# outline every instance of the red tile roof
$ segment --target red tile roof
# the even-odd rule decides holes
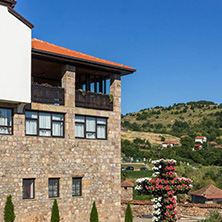
[[[106,60],[102,59],[92,56],[79,52],[62,47],[56,45],[40,40],[36,39],[32,39],[32,48],[34,49],[52,53],[62,55],[71,57],[79,59],[87,60],[93,62],[101,63],[107,65],[115,66],[121,68],[130,69],[133,73],[135,70],[135,69],[131,67],[120,64]]]
[[[190,193],[193,195],[198,196],[202,196],[206,198],[207,199],[222,198],[222,190],[218,188],[213,185],[209,184],[211,185],[209,185],[198,190]]]
[[[222,145],[217,145],[215,146],[213,147],[215,148],[222,148]]]
[[[204,139],[206,137],[202,136],[198,136],[194,139]]]
[[[121,183],[121,187],[134,187],[134,183],[131,182],[127,180],[126,180]]]
[[[181,138],[190,137],[188,135],[184,135],[179,138]]]
[[[210,144],[216,145],[218,144],[214,141],[210,142]]]

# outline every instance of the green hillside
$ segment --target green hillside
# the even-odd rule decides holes
[[[122,126],[127,129],[134,131],[143,132],[148,132],[164,134],[168,134],[174,136],[179,137],[183,135],[188,135],[193,138],[199,135],[206,136],[209,141],[216,141],[221,144],[222,142],[220,138],[222,135],[222,104],[219,105],[209,101],[199,101],[197,102],[180,103],[167,107],[159,107],[144,109],[134,113],[130,113],[122,116]]]

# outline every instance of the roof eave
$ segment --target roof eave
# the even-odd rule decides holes
[[[13,8],[14,8],[17,2],[13,0],[0,0],[0,4]]]
[[[64,55],[51,52],[41,50],[33,48],[32,47],[32,52],[35,54],[44,55],[48,55],[55,58],[59,60],[63,60],[64,59],[69,60],[73,62],[80,62],[82,63],[95,65],[106,68],[110,68],[118,70],[121,74],[122,76],[125,75],[131,74],[135,72],[136,70],[137,69],[132,69],[118,66],[107,64],[99,62],[89,60],[85,59],[81,59],[81,58]]]
[[[12,8],[10,7],[8,7],[8,11],[18,19],[21,21],[31,29],[35,26],[31,23],[17,12]]]

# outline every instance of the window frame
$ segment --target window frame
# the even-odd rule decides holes
[[[108,134],[107,132],[108,128],[108,118],[106,117],[94,116],[86,115],[82,115],[76,114],[75,117],[75,126],[76,124],[76,123],[84,125],[84,137],[77,137],[75,136],[76,139],[81,139],[98,140],[107,140]],[[87,117],[91,117],[95,118],[95,132],[90,131],[86,131],[86,119]],[[97,135],[97,126],[105,126],[106,128],[105,134],[105,138],[98,138]],[[99,124],[97,123],[97,119],[100,119],[98,118],[102,118],[106,120],[106,124]],[[79,116],[84,117],[84,122],[76,121],[76,116]],[[88,133],[95,133],[95,138],[87,138],[86,135]],[[76,126],[75,129],[76,131]]]
[[[60,196],[60,191],[59,193],[60,189],[60,178],[48,178],[48,197],[51,198],[59,198]],[[50,196],[50,189],[49,191],[50,180],[58,180],[57,193],[59,195],[55,196]]]
[[[35,178],[23,178],[23,184],[22,182],[23,188],[22,193],[23,191],[22,195],[22,198],[25,199],[35,199]],[[31,198],[32,197],[28,198],[24,198],[24,194],[23,196],[24,190],[24,183],[25,179],[27,181],[28,180],[32,180],[33,184],[33,197]]]
[[[82,196],[82,177],[72,177],[72,197],[78,197]],[[80,181],[80,195],[73,195],[73,180],[76,180],[74,179],[79,179]],[[75,191],[76,191],[76,190],[75,189]]]
[[[107,80],[110,80],[110,75],[95,75],[87,73],[83,73],[85,74],[77,75],[76,78],[76,89],[81,89],[84,91],[90,91],[94,93],[100,93],[108,95],[110,92],[110,84],[111,83],[107,84]],[[93,88],[91,84],[95,85],[94,86]]]
[[[28,110],[26,110],[25,113],[25,135],[28,136],[34,136],[50,138],[52,137],[55,138],[65,138],[65,113],[52,112],[44,111]],[[42,128],[39,127],[39,114],[41,113],[45,113],[50,114],[50,119],[51,123],[50,125],[50,129]],[[27,134],[26,131],[26,120],[32,120],[37,122],[37,129],[36,127],[37,134]],[[63,123],[63,136],[53,136],[53,122],[56,122]],[[26,112],[36,112],[37,114],[37,118],[34,118],[26,117]],[[51,136],[43,136],[39,134],[40,130],[45,130],[50,131]],[[58,114],[63,115],[63,120],[53,120],[53,114]]]
[[[0,127],[6,127],[8,130],[11,129],[11,134],[9,132],[8,134],[0,133],[0,135],[9,135],[13,135],[13,127],[14,123],[13,118],[14,115],[13,108],[0,107],[2,109],[11,110],[11,126],[8,126],[0,125]]]

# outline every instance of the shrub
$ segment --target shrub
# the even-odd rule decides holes
[[[14,210],[14,206],[12,202],[12,197],[10,194],[7,198],[7,199],[4,210],[4,222],[14,222],[15,218]]]
[[[57,200],[55,199],[53,204],[51,218],[51,222],[59,222],[60,220],[59,211],[58,207]]]
[[[90,216],[90,222],[98,222],[99,221],[98,218],[98,214],[95,202],[94,200],[93,205]]]
[[[125,215],[125,222],[133,222],[133,217],[132,212],[129,201],[128,203]]]
[[[211,218],[199,221],[200,222],[222,222],[222,218],[219,214],[218,212],[211,212],[210,217]]]

